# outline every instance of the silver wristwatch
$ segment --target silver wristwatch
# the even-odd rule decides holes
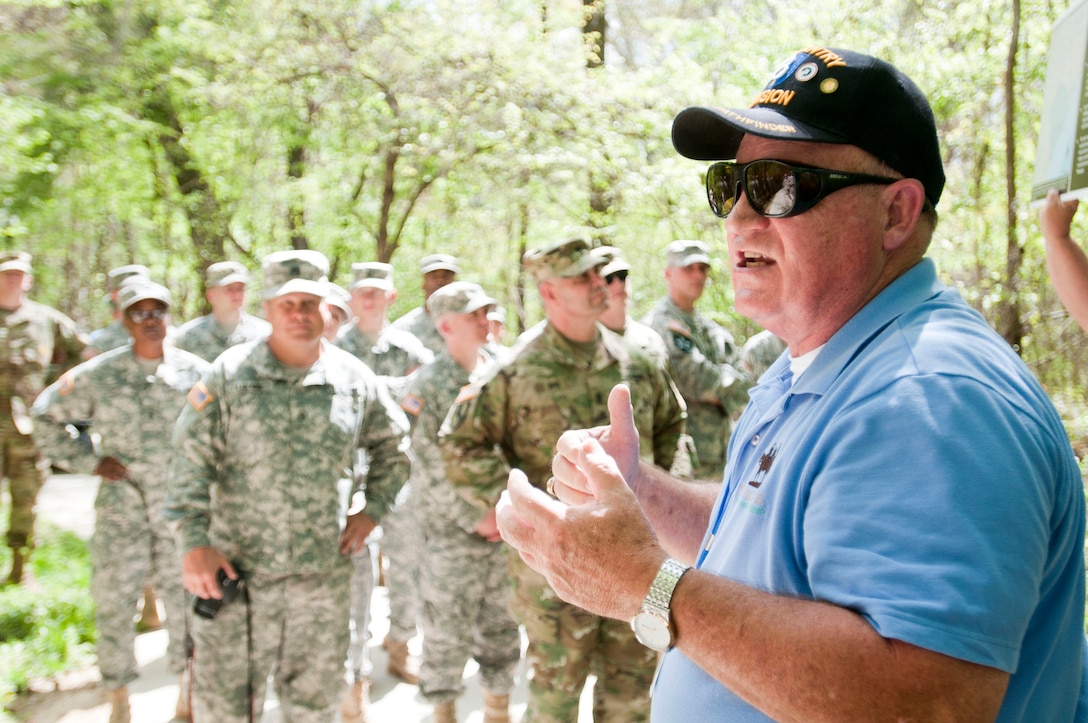
[[[670,557],[662,564],[638,613],[631,621],[631,626],[639,642],[649,648],[660,651],[665,651],[672,645],[673,637],[670,615],[670,605],[674,590],[680,579],[691,567]]]

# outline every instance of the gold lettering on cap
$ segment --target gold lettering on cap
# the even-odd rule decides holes
[[[846,67],[847,63],[838,55],[827,48],[819,47],[810,47],[802,50],[802,52],[813,56],[824,62],[827,67]]]
[[[795,95],[796,91],[791,90],[773,89],[769,89],[761,92],[752,105],[756,105],[765,104],[787,106]]]

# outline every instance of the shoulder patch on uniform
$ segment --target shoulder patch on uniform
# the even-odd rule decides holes
[[[407,395],[401,402],[402,409],[407,413],[417,416],[421,413],[425,405],[425,401],[422,399],[414,395]]]
[[[459,392],[454,404],[459,404],[472,399],[478,395],[479,389],[476,384],[469,384],[462,387]]]
[[[691,330],[684,324],[677,320],[670,320],[668,327],[669,331],[675,334],[679,334],[690,339],[691,335]]]
[[[211,402],[214,398],[203,382],[197,382],[190,391],[187,397],[188,401],[198,413]]]
[[[75,379],[70,371],[64,373],[58,381],[58,395],[63,396],[68,394],[75,390]]]

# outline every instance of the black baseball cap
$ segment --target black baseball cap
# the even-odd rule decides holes
[[[886,61],[847,50],[812,47],[797,52],[777,68],[773,77],[747,109],[690,107],[680,112],[672,123],[672,144],[681,155],[696,160],[734,160],[742,138],[746,134],[769,138],[854,145],[868,152],[904,176],[921,181],[930,202],[936,207],[944,186],[945,178],[934,117],[928,100],[911,79]]]

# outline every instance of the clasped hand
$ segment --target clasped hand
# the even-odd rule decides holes
[[[553,466],[555,498],[531,485],[522,470],[513,469],[497,509],[498,526],[503,538],[517,550],[526,564],[543,575],[562,599],[599,615],[627,620],[637,612],[655,571],[666,557],[627,480],[639,480],[638,443],[627,386],[618,385],[609,396],[610,426],[565,432],[558,441]]]

